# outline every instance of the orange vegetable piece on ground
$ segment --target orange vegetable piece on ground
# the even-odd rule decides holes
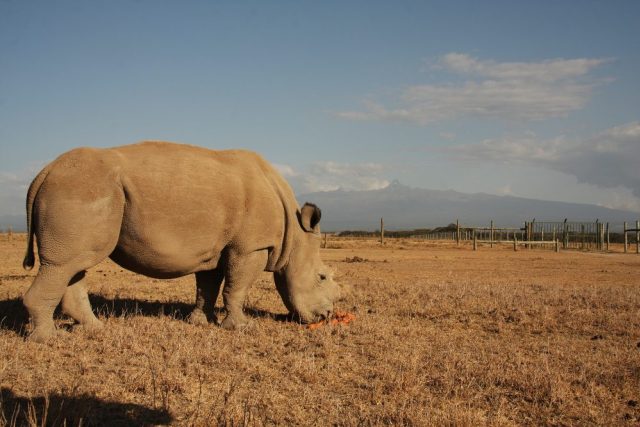
[[[322,320],[322,321],[311,323],[307,325],[308,329],[313,330],[317,329],[319,328],[325,324],[325,320]]]

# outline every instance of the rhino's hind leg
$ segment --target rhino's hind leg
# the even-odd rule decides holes
[[[38,273],[31,286],[23,297],[23,302],[29,313],[32,323],[33,329],[29,337],[30,340],[37,342],[43,342],[53,336],[56,330],[53,318],[54,311],[65,293],[67,286],[74,277],[75,272],[71,272],[58,266],[42,265],[39,270]]]
[[[242,327],[248,323],[246,317],[243,312],[243,308],[247,293],[250,286],[264,269],[267,263],[268,254],[266,250],[262,250],[239,256],[230,256],[228,262],[223,293],[225,308],[227,312],[226,318],[222,321],[221,326],[226,329],[234,329]]]
[[[216,321],[214,311],[215,304],[219,294],[220,289],[224,276],[224,271],[222,267],[212,270],[198,272],[195,274],[196,278],[196,303],[194,308],[189,317],[189,321],[195,325],[205,325],[210,321]]]
[[[84,328],[89,329],[97,329],[102,327],[102,323],[98,320],[92,311],[84,281],[85,271],[82,271],[74,276],[68,287],[67,287],[62,299],[62,308],[63,312],[71,317]]]

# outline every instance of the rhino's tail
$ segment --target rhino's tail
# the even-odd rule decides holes
[[[47,166],[35,177],[30,186],[27,195],[26,202],[27,224],[27,248],[23,263],[23,268],[26,270],[31,270],[35,264],[34,247],[34,232],[33,211],[33,207],[36,196],[49,171],[49,166]]]

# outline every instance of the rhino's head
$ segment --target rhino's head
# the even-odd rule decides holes
[[[321,240],[319,225],[321,211],[317,206],[306,203],[298,214],[299,223],[296,227],[293,245],[289,261],[283,269],[274,273],[276,286],[287,308],[303,322],[308,323],[324,319],[332,313],[334,301],[340,297],[340,287],[333,281],[333,271],[321,261],[319,252]]]

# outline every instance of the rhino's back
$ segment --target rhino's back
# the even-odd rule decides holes
[[[125,267],[151,276],[170,277],[215,267],[224,248],[241,252],[274,247],[280,244],[284,230],[284,215],[282,203],[268,176],[273,169],[256,153],[240,150],[215,151],[193,146],[158,142],[146,142],[137,144],[109,149],[117,155],[125,201],[120,237],[112,258]]]

